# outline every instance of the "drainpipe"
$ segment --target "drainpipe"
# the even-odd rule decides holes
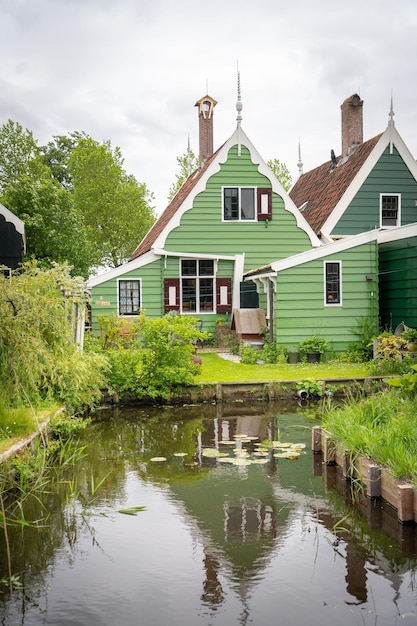
[[[273,328],[274,320],[274,286],[273,282],[269,278],[268,285],[269,295],[268,299],[269,303],[269,329],[270,343],[273,344],[274,334]]]

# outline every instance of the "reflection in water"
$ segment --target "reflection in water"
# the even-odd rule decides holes
[[[85,434],[86,456],[64,475],[52,477],[48,490],[25,503],[26,520],[48,519],[36,528],[9,528],[13,570],[23,586],[9,593],[7,586],[0,587],[1,624],[27,626],[43,624],[150,626],[154,624],[216,626],[233,624],[261,626],[279,621],[283,624],[371,624],[416,623],[415,551],[416,529],[398,524],[380,504],[358,498],[358,508],[351,505],[350,489],[336,468],[322,466],[321,457],[310,454],[311,426],[299,407],[286,407],[273,402],[249,405],[236,405],[148,409],[128,408],[102,412]],[[299,457],[284,458],[277,442],[306,444]],[[0,577],[7,575],[5,545],[1,544]],[[145,505],[137,515],[126,515],[118,511]],[[152,462],[153,457],[166,457],[166,462]]]

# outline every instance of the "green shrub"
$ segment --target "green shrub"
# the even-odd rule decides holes
[[[322,337],[316,336],[310,336],[301,341],[299,347],[301,352],[305,354],[310,353],[318,353],[322,354],[328,349],[329,345],[326,339]]]
[[[141,313],[135,322],[130,337],[124,337],[122,342],[116,341],[110,322],[106,326],[107,335],[114,337],[112,349],[106,352],[110,365],[110,371],[108,375],[108,385],[111,390],[121,393],[132,393],[138,398],[148,397],[156,399],[161,398],[168,399],[176,387],[191,385],[200,370],[200,366],[192,361],[196,342],[205,340],[207,334],[197,329],[197,320],[192,317],[169,314],[161,318],[151,319]]]
[[[254,365],[257,361],[257,360],[262,359],[261,352],[249,345],[242,345],[240,351],[241,362],[244,364]]]

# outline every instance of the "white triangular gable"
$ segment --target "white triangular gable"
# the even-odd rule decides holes
[[[185,199],[167,225],[155,241],[153,247],[157,249],[164,249],[166,240],[171,231],[180,225],[181,219],[185,212],[192,208],[195,197],[205,189],[208,179],[220,171],[220,165],[227,161],[229,150],[236,145],[243,145],[249,150],[252,162],[259,167],[259,172],[266,176],[270,180],[273,192],[277,193],[284,199],[285,209],[294,215],[297,225],[300,229],[304,230],[310,239],[311,245],[315,247],[320,246],[321,242],[313,230],[265,162],[251,142],[241,127],[238,127],[229,139],[220,149],[214,159],[190,193]]]
[[[328,218],[324,223],[321,230],[324,238],[331,239],[331,233],[358,192],[368,177],[387,147],[388,146],[395,146],[415,180],[417,181],[417,164],[414,158],[393,124],[391,122],[381,136],[376,145],[351,183],[337,204]]]

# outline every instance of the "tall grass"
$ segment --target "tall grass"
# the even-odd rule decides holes
[[[417,410],[417,401],[415,397],[402,395],[399,390],[381,392],[357,402],[351,402],[340,408],[331,410],[323,417],[323,425],[339,443],[353,454],[362,453],[388,468],[396,478],[405,477],[410,478],[417,486],[417,422],[415,418]]]

